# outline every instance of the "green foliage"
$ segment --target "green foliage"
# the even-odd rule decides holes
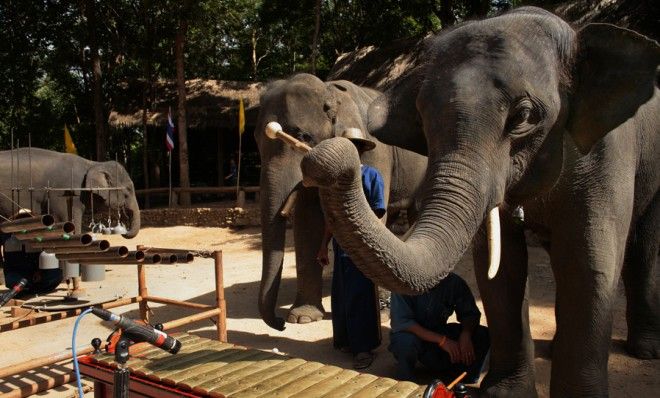
[[[90,48],[96,43],[101,59],[103,102],[105,116],[117,104],[141,98],[145,92],[147,103],[157,94],[149,90],[149,82],[175,78],[174,39],[182,14],[189,20],[185,48],[185,77],[231,80],[269,80],[312,69],[312,52],[317,50],[316,69],[321,79],[326,75],[339,54],[366,45],[384,45],[396,39],[422,35],[442,28],[444,0],[322,0],[318,49],[312,48],[315,25],[315,0],[209,0],[189,1],[167,0],[5,0],[0,3],[0,119],[0,146],[9,149],[11,133],[23,145],[31,133],[33,145],[62,150],[62,126],[68,124],[81,155],[91,158],[95,152],[94,137],[93,81]],[[452,0],[452,10],[443,17],[458,20],[473,16],[485,3],[486,10],[500,10],[523,0]],[[110,131],[108,150],[111,155],[119,151],[127,159],[140,157],[142,135],[135,130]],[[126,87],[135,87],[133,92],[127,92]],[[96,24],[87,19],[92,14]]]

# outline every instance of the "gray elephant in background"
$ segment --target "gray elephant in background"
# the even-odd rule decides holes
[[[300,183],[302,176],[299,165],[302,156],[281,142],[267,138],[264,132],[267,124],[274,121],[280,123],[285,131],[311,146],[341,134],[347,128],[356,127],[366,131],[366,117],[369,104],[379,95],[377,91],[357,86],[347,81],[336,81],[324,82],[310,74],[298,74],[288,79],[274,82],[262,96],[255,135],[261,158],[261,208],[263,267],[259,297],[259,309],[262,319],[270,326],[279,330],[284,330],[284,319],[277,317],[275,311],[281,276],[284,254],[286,219],[280,213],[291,194],[297,195],[293,223],[295,242],[297,277],[297,295],[287,319],[291,323],[305,323],[319,320],[323,318],[322,295],[322,270],[316,259],[325,226],[316,188],[303,188]],[[414,217],[414,195],[423,178],[427,158],[412,152],[378,143],[375,149],[363,155],[362,161],[378,169],[383,176],[385,187],[386,202],[390,213],[409,208],[409,219]]]
[[[118,209],[122,214],[122,219],[127,228],[124,238],[134,238],[140,230],[140,212],[133,183],[125,168],[116,161],[99,162],[91,161],[76,155],[37,148],[32,148],[30,155],[27,147],[12,151],[0,151],[0,213],[7,218],[11,216],[12,208],[17,211],[17,206],[27,207],[37,214],[44,214],[48,211],[59,220],[69,220],[67,201],[63,191],[51,191],[48,195],[43,187],[60,188],[100,188],[121,187],[120,191],[110,190],[100,190],[91,192],[80,192],[80,195],[73,198],[72,209],[72,219],[79,234],[82,230],[82,216],[86,209],[91,210],[92,200],[94,207],[94,218],[105,220],[110,208],[114,220],[116,221]],[[12,169],[12,155],[14,164],[14,185],[23,188],[20,194],[20,202],[15,192],[14,201],[18,203],[13,206],[11,201]],[[28,190],[30,183],[29,166],[31,158],[33,196],[31,204]]]
[[[608,24],[590,24],[577,31],[555,15],[541,9],[524,7],[490,19],[465,23],[436,37],[427,67],[416,70],[370,105],[369,130],[383,142],[428,153],[429,159],[419,218],[404,242],[383,228],[356,191],[360,189],[358,157],[350,142],[338,137],[321,143],[302,159],[304,184],[319,187],[321,201],[336,238],[366,276],[392,291],[417,294],[434,286],[451,271],[472,242],[474,248],[475,270],[492,340],[489,372],[481,384],[481,394],[491,397],[536,397],[534,377],[534,349],[529,326],[527,286],[528,263],[525,228],[539,233],[549,253],[557,285],[555,310],[557,328],[552,349],[552,376],[550,390],[552,397],[599,397],[608,396],[608,356],[612,326],[612,309],[621,272],[627,297],[628,351],[639,358],[660,357],[660,301],[655,278],[660,236],[660,100],[658,85],[660,45],[640,34]],[[524,221],[514,219],[511,210],[523,205]],[[501,247],[501,266],[497,273],[498,252]],[[497,233],[501,231],[501,246],[497,244]]]

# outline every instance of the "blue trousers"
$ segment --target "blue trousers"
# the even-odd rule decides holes
[[[377,303],[375,286],[353,263],[349,257],[341,254],[340,250],[335,250],[335,256],[332,285],[331,301],[332,311],[333,338],[335,348],[348,347],[353,354],[370,351],[379,346],[381,338],[379,319],[379,308]]]
[[[417,361],[421,362],[424,366],[433,372],[447,377],[446,383],[453,380],[463,372],[467,372],[466,381],[470,382],[478,377],[490,345],[489,335],[486,327],[479,325],[473,333],[472,338],[476,359],[472,365],[468,366],[459,363],[455,364],[451,363],[449,354],[436,344],[422,340],[414,334],[409,332],[401,332],[391,333],[389,349],[393,354],[397,362],[396,369],[396,375],[399,380],[415,381],[414,371]],[[457,341],[462,329],[462,325],[450,322],[447,326],[446,337]]]

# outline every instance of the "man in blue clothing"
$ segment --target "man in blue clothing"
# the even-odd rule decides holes
[[[17,297],[21,297],[28,294],[43,294],[48,293],[56,289],[63,279],[62,271],[60,268],[52,269],[39,269],[39,259],[41,250],[26,250],[25,245],[11,234],[4,233],[0,233],[0,246],[2,246],[2,261],[5,284],[9,289],[13,288],[21,279],[26,279],[28,284]],[[30,209],[22,209],[12,219],[14,220],[32,216]]]
[[[477,307],[473,296],[466,282],[456,274],[451,273],[431,290],[419,296],[411,296],[392,293],[391,302],[391,329],[389,350],[393,353],[397,362],[397,379],[413,381],[415,365],[418,361],[431,371],[453,379],[465,371],[467,376],[464,382],[469,384],[478,382],[481,369],[490,346],[488,331],[486,327],[479,325],[481,313]],[[455,311],[459,323],[447,324],[447,320]]]
[[[379,346],[381,341],[379,309],[375,285],[354,264],[351,259],[333,239],[334,263],[331,299],[334,347],[343,351],[351,352],[354,356],[354,369],[364,369],[371,365],[375,355],[371,351]],[[382,218],[386,211],[384,195],[384,182],[378,170],[368,165],[361,165],[363,191],[371,208],[378,217]],[[376,144],[365,137],[361,130],[353,128],[345,130],[342,136],[352,141],[360,154],[373,149]],[[322,266],[328,264],[328,243],[333,234],[327,229],[318,254],[317,259]]]

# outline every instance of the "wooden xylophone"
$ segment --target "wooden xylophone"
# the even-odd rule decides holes
[[[131,357],[127,364],[131,374],[130,388],[131,396],[162,397],[314,397],[409,398],[422,397],[425,387],[409,382],[401,382],[338,367],[230,344],[186,334],[177,336],[184,346],[178,354],[173,355],[144,343],[138,344],[131,348]],[[102,353],[81,358],[80,367],[82,375],[95,379],[95,397],[112,397],[113,372],[116,366],[113,354]]]

